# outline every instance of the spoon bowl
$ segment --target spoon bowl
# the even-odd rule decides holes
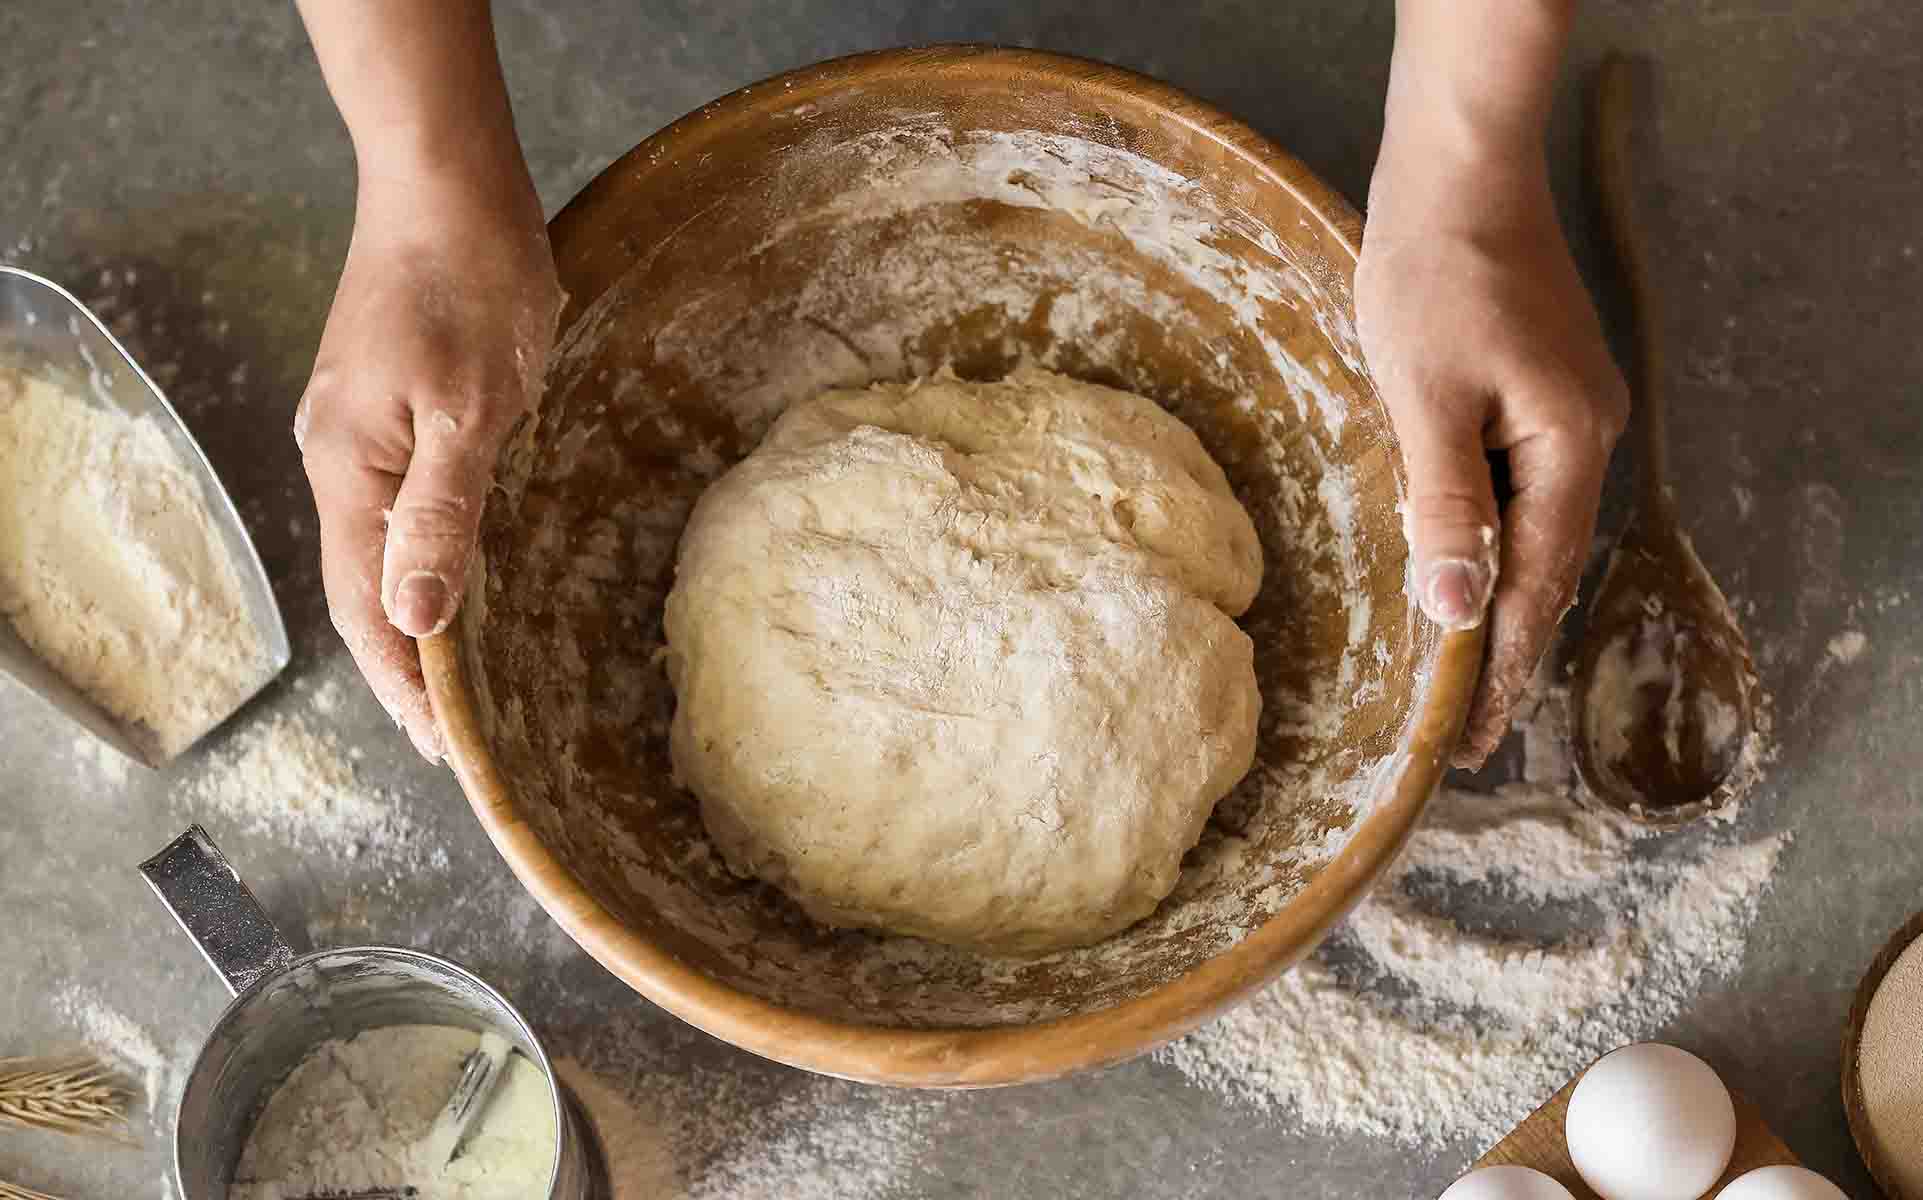
[[[1576,764],[1591,797],[1648,825],[1673,826],[1691,821],[1731,801],[1747,784],[1760,693],[1747,647],[1723,595],[1670,514],[1644,511],[1622,538],[1603,583],[1577,664],[1572,704]]]

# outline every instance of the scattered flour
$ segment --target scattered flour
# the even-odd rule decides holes
[[[282,712],[248,725],[219,751],[200,776],[185,786],[181,795],[197,820],[212,817],[217,842],[223,827],[258,836],[269,836],[296,849],[355,857],[372,848],[393,856],[422,850],[414,824],[388,794],[359,781],[351,755],[332,733],[317,728],[300,712]]]
[[[211,523],[207,497],[158,424],[93,401],[77,388],[0,366],[0,611],[35,652],[122,722],[156,755],[171,756],[236,708],[263,680],[267,656],[247,613],[239,576]]]
[[[115,790],[124,787],[129,779],[132,762],[112,747],[91,736],[83,736],[75,739],[72,750],[74,760],[88,765],[101,780]]]
[[[1827,644],[1827,653],[1829,658],[1840,664],[1846,665],[1854,663],[1869,647],[1869,639],[1862,631],[1848,630],[1831,638]]]
[[[898,1194],[906,1172],[932,1137],[928,1123],[943,1101],[939,1095],[871,1088],[812,1076],[802,1086],[765,1095],[750,1078],[730,1071],[703,1072],[663,1055],[646,1035],[630,1035],[593,1058],[593,1068],[578,1060],[562,1060],[556,1068],[593,1120],[607,1154],[612,1196],[664,1200],[878,1200]]]
[[[311,702],[315,711],[324,716],[332,716],[338,712],[342,701],[342,689],[338,679],[330,678],[317,686],[312,693]]]
[[[1160,1054],[1195,1082],[1237,1101],[1286,1114],[1311,1129],[1360,1133],[1433,1148],[1483,1148],[1499,1139],[1592,1058],[1617,1045],[1653,1034],[1679,1015],[1704,982],[1740,966],[1746,932],[1786,839],[1780,835],[1742,843],[1727,825],[1671,836],[1651,836],[1624,821],[1577,806],[1563,735],[1567,697],[1550,690],[1524,724],[1524,777],[1487,795],[1449,789],[1439,795],[1396,871],[1317,954],[1240,1009]]]
[[[95,993],[82,987],[72,987],[57,995],[55,1007],[77,1027],[88,1048],[120,1066],[141,1081],[146,1109],[151,1115],[159,1111],[161,1100],[171,1094],[170,1061],[149,1033],[136,1022],[108,1005]]]

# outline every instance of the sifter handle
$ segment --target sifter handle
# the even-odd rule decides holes
[[[138,869],[234,996],[248,989],[265,976],[287,966],[293,959],[292,950],[240,877],[200,825],[194,824],[159,853],[140,865]]]

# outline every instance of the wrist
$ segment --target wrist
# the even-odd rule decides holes
[[[416,138],[388,140],[358,160],[357,221],[371,217],[391,226],[438,231],[461,237],[477,229],[508,232],[543,228],[541,207],[521,152],[511,135],[505,140],[478,135],[448,139]]]
[[[1573,0],[1398,0],[1395,49],[1376,181],[1394,180],[1398,188],[1433,195],[1454,186],[1521,194],[1546,183],[1545,126],[1572,12]]]
[[[1377,162],[1398,170],[1465,179],[1486,175],[1505,179],[1528,175],[1546,168],[1546,131],[1544,122],[1525,119],[1492,120],[1477,112],[1439,103],[1417,109],[1412,106],[1390,107]]]
[[[489,120],[451,115],[393,120],[349,128],[360,179],[381,182],[388,179],[488,181],[527,173],[511,119]]]
[[[1502,209],[1548,197],[1549,177],[1546,149],[1540,141],[1508,141],[1453,145],[1412,137],[1405,140],[1385,140],[1371,179],[1368,208],[1372,217],[1385,210]]]
[[[1557,220],[1545,153],[1538,147],[1487,154],[1443,155],[1428,153],[1391,154],[1386,146],[1371,180],[1367,212],[1367,230],[1378,242],[1455,235],[1483,237],[1498,231],[1539,230],[1543,223]]]

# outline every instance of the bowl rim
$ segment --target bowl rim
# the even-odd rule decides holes
[[[1234,945],[1145,994],[1101,1010],[1029,1024],[978,1028],[898,1028],[833,1019],[788,1008],[723,983],[634,931],[605,909],[548,848],[518,809],[516,795],[492,755],[460,649],[468,606],[448,629],[419,643],[427,690],[448,744],[448,761],[488,836],[523,886],[586,952],[642,996],[712,1036],[767,1058],[813,1072],[865,1082],[915,1087],[972,1088],[1041,1081],[1124,1061],[1176,1040],[1269,983],[1314,947],[1394,861],[1416,825],[1464,725],[1483,656],[1483,628],[1444,633],[1429,685],[1418,697],[1403,763],[1392,790],[1357,827],[1345,847],[1278,913]],[[1046,52],[978,45],[944,45],[869,52],[800,68],[720,97],[650,136],[599,174],[549,224],[554,244],[612,219],[619,193],[656,163],[672,163],[726,129],[852,85],[947,72],[1011,80],[1043,78],[1129,106],[1146,105],[1254,167],[1267,184],[1285,189],[1355,259],[1360,253],[1361,219],[1351,206],[1296,159],[1244,124],[1168,84],[1114,66]],[[579,300],[571,300],[561,328],[578,313]]]

